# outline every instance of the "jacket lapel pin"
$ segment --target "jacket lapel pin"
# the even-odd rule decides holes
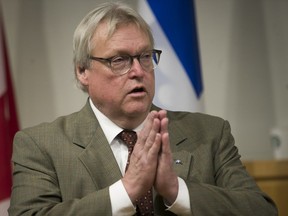
[[[176,165],[177,164],[183,165],[182,161],[178,159],[174,160]]]

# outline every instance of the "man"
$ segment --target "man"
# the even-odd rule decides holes
[[[51,123],[46,123],[21,131],[15,136],[13,157],[14,167],[14,182],[9,215],[165,215],[276,215],[277,211],[271,199],[261,192],[242,165],[228,123],[219,118],[201,114],[164,111],[152,105],[154,94],[154,69],[159,62],[161,51],[154,48],[153,38],[147,24],[135,11],[125,5],[114,3],[105,3],[89,13],[78,26],[74,35],[74,56],[75,74],[81,88],[88,93],[89,99],[83,109],[76,113],[59,118]],[[135,135],[137,131],[137,140],[134,146]]]

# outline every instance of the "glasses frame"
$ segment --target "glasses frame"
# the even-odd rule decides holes
[[[119,75],[123,75],[129,72],[133,64],[133,60],[136,58],[143,69],[145,70],[145,69],[142,65],[140,60],[141,56],[147,52],[151,51],[157,55],[158,55],[158,62],[154,61],[154,59],[151,60],[157,63],[156,64],[153,68],[150,69],[155,69],[159,63],[160,62],[160,58],[162,51],[163,50],[153,49],[152,50],[148,50],[143,52],[140,54],[132,56],[127,54],[123,55],[121,56],[126,56],[129,57],[130,66],[128,70],[127,68],[127,71],[123,71],[122,73],[115,73],[112,68],[111,64],[113,59],[116,57],[118,57],[122,55],[116,55],[109,58],[104,58],[92,56],[87,57],[91,60],[93,60],[98,61],[105,64],[110,68],[113,73]],[[152,57],[153,59],[153,54]]]

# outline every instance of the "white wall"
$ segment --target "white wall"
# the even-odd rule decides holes
[[[288,72],[287,68],[288,52],[287,42],[288,38],[287,16],[288,2],[279,0],[275,1],[257,0],[227,1],[197,0],[197,7],[201,50],[205,89],[206,112],[221,116],[230,121],[237,143],[244,158],[253,159],[267,159],[272,157],[269,135],[271,127],[288,124],[287,114],[288,106]]]
[[[288,125],[288,73],[287,69],[288,51],[288,28],[286,23],[288,6],[288,1],[246,0],[196,0],[196,4],[204,84],[204,100],[207,113],[220,116],[230,121],[237,145],[244,159],[270,159],[273,155],[269,140],[269,131],[275,125]],[[2,0],[2,4],[6,28],[6,33],[10,50],[10,58],[16,92],[21,128],[34,125],[44,121],[50,121],[61,115],[67,114],[77,110],[85,104],[86,96],[74,86],[72,59],[72,35],[76,26],[85,14],[96,6],[99,0]],[[136,7],[138,1],[130,0],[129,3]]]

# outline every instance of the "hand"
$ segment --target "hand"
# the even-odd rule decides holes
[[[133,151],[130,158],[130,163],[128,169],[125,174],[122,180],[124,186],[132,202],[134,203],[136,199],[143,195],[152,187],[155,180],[156,172],[157,170],[158,156],[161,146],[160,124],[160,120],[156,111],[151,111],[148,115],[145,121],[143,129],[137,134],[138,138]]]
[[[170,147],[170,143],[168,129],[168,123],[167,112],[164,110],[162,110],[158,112],[158,117],[160,121],[160,129],[162,148],[160,152],[159,151],[158,162],[158,166],[154,185],[155,189],[165,200],[169,205],[173,204],[177,197],[178,193],[178,181],[177,176],[173,169],[173,160],[172,153]]]

